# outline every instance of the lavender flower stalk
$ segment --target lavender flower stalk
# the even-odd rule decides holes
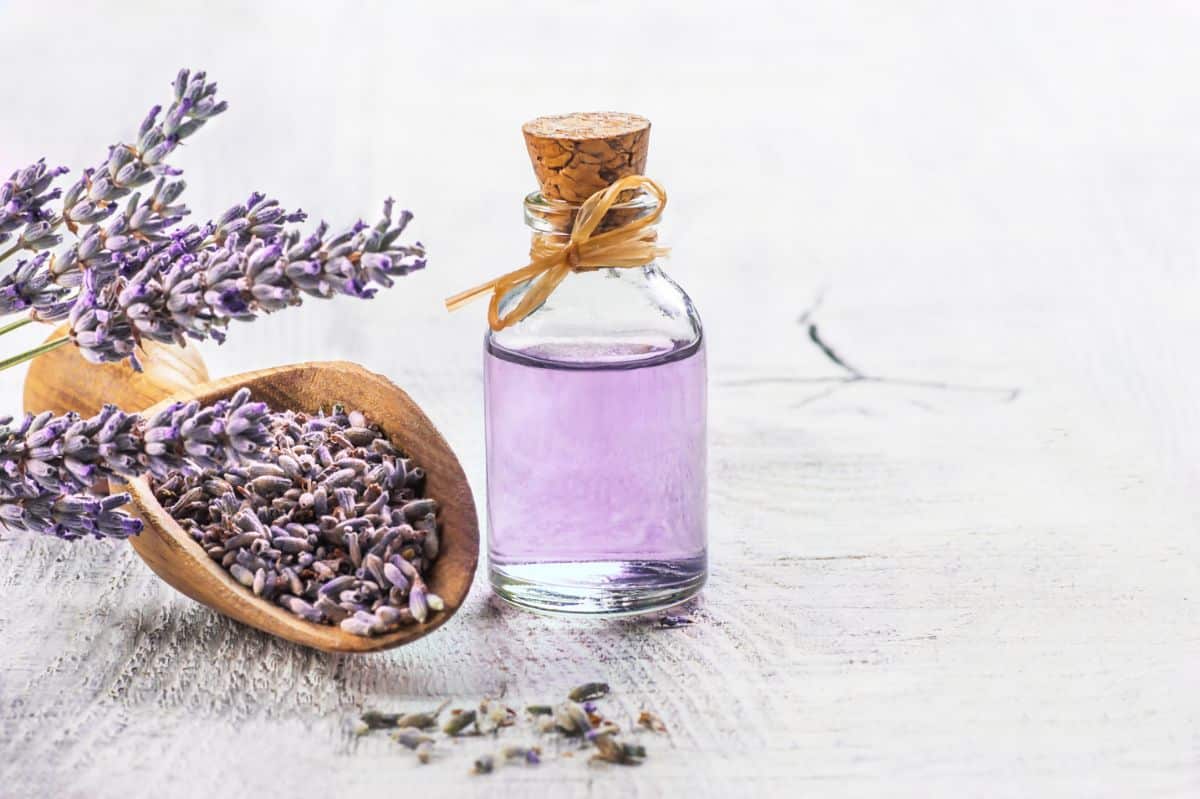
[[[17,266],[13,271],[0,279],[0,315],[6,315],[22,311],[28,311],[37,318],[49,321],[66,318],[74,299],[67,300],[68,290],[54,283],[45,265],[51,256],[43,251],[31,259],[18,261]]]
[[[141,242],[155,241],[155,235],[187,214],[186,206],[174,203],[185,186],[182,182],[164,183],[164,178],[182,173],[165,162],[178,145],[227,108],[226,102],[216,100],[216,83],[208,83],[204,71],[180,70],[174,82],[174,99],[164,116],[161,106],[154,106],[140,125],[136,144],[113,144],[103,164],[88,170],[64,194],[60,188],[49,188],[55,179],[68,171],[65,167],[47,168],[42,160],[13,174],[9,181],[0,185],[0,243],[12,237],[13,230],[25,226],[13,248],[0,254],[0,260],[20,250],[41,251],[51,249],[63,241],[56,229],[63,223],[73,233],[79,234],[81,226],[90,225],[82,240],[65,258],[66,264],[51,263],[51,272],[55,277],[66,276],[61,285],[78,285],[77,268],[100,255],[98,266],[107,266],[114,256]],[[160,181],[152,196],[143,202],[137,194],[128,205],[123,219],[103,230],[96,226],[116,212],[118,200],[158,177]],[[56,215],[44,208],[45,204],[63,196],[63,215]]]
[[[0,523],[7,528],[58,537],[67,540],[74,540],[89,535],[99,538],[125,538],[142,532],[142,522],[119,510],[131,500],[128,493],[111,494],[105,497],[95,497],[85,494],[60,494],[33,490],[12,494],[0,489]]]
[[[96,416],[86,419],[72,412],[58,417],[50,413],[28,414],[14,427],[10,416],[0,419],[0,524],[70,538],[89,533],[102,537],[134,534],[141,529],[116,510],[126,500],[106,502],[86,495],[87,488],[100,479],[121,480],[149,473],[161,479],[173,473],[191,474],[258,458],[270,442],[267,424],[269,413],[265,403],[249,401],[249,390],[241,389],[232,398],[203,407],[197,402],[175,402],[148,420],[107,405]]]
[[[10,416],[0,419],[0,481],[30,484],[48,491],[82,491],[99,479],[132,478],[147,472],[161,478],[175,471],[190,473],[198,469],[224,467],[253,456],[269,443],[264,422],[268,412],[265,403],[250,402],[248,390],[242,389],[230,399],[203,408],[198,402],[174,403],[148,420],[107,404],[97,415],[85,419],[74,413],[57,416],[51,413],[28,414],[14,427]]]
[[[167,164],[166,160],[180,143],[200,129],[207,121],[225,111],[228,104],[216,100],[217,84],[207,82],[204,71],[192,73],[185,69],[179,72],[174,83],[174,101],[161,118],[162,106],[154,106],[140,126],[137,141],[134,145],[120,144],[111,146],[106,161],[95,169],[89,170],[65,193],[63,219],[70,230],[75,231],[78,225],[96,224],[111,215],[117,209],[116,201],[161,176],[175,176],[182,173]]]
[[[71,313],[71,338],[90,362],[105,362],[130,357],[136,369],[135,347],[140,339],[183,344],[186,338],[225,340],[224,329],[231,320],[253,320],[257,315],[300,304],[305,295],[321,298],[342,294],[369,299],[376,291],[372,284],[391,286],[393,278],[424,267],[423,246],[397,243],[412,215],[405,210],[393,221],[392,200],[385,202],[383,218],[372,228],[360,222],[337,236],[327,237],[328,226],[322,222],[314,233],[302,239],[297,231],[280,235],[282,215],[273,203],[256,194],[237,224],[219,223],[212,234],[224,242],[193,250],[181,246],[151,259],[136,275],[98,287],[87,272],[82,292]]]
[[[1,371],[72,342],[94,363],[129,359],[137,369],[136,349],[143,338],[182,345],[187,338],[223,340],[230,319],[248,320],[301,302],[304,295],[326,298],[338,294],[370,299],[378,285],[391,286],[393,278],[425,266],[423,246],[397,243],[412,215],[405,210],[393,224],[391,199],[385,205],[383,220],[373,228],[361,222],[331,238],[324,222],[307,238],[286,226],[304,220],[303,211],[289,212],[257,192],[204,227],[180,225],[189,210],[179,199],[186,186],[166,160],[178,146],[226,108],[203,71],[180,70],[174,82],[174,100],[166,111],[155,105],[140,125],[135,144],[114,144],[102,164],[86,171],[65,193],[51,185],[66,169],[46,167],[43,160],[15,173],[0,188],[0,243],[21,228],[15,245],[0,254],[0,261],[22,249],[37,253],[0,280],[0,315],[22,313],[20,320],[0,326],[0,335],[35,321],[71,320],[71,333],[0,361]],[[49,254],[63,239],[57,229],[64,224],[78,239],[64,252]],[[55,215],[45,206],[62,194],[63,214]],[[124,211],[117,215],[118,201],[124,199]],[[61,289],[80,288],[73,296]],[[147,194],[136,190],[154,184]]]
[[[61,237],[55,237],[51,232],[56,219],[55,214],[44,206],[62,195],[61,189],[50,187],[54,180],[68,171],[65,167],[48,168],[42,158],[34,164],[13,173],[8,180],[0,184],[0,244],[9,241],[14,231],[24,227],[16,246],[0,256],[0,260],[19,249],[44,249],[54,246],[61,241]]]

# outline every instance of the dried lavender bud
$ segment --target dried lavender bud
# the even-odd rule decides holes
[[[438,717],[443,710],[449,705],[449,701],[447,700],[434,710],[427,712],[421,712],[402,715],[396,722],[396,727],[413,727],[421,729],[427,729],[436,726]]]
[[[480,703],[476,719],[476,729],[481,734],[491,734],[501,727],[511,726],[516,721],[516,711],[497,701],[486,699]]]
[[[476,711],[468,709],[464,711],[455,712],[443,727],[442,731],[447,735],[454,736],[458,736],[468,727],[476,721]]]
[[[576,687],[568,694],[568,698],[574,702],[582,702],[597,699],[606,695],[610,692],[610,688],[608,684],[600,682],[589,682]]]
[[[445,609],[445,601],[428,591],[422,575],[438,554],[426,548],[431,532],[437,535],[436,502],[425,501],[422,532],[394,521],[404,519],[403,508],[418,498],[412,488],[385,490],[370,478],[373,473],[406,474],[417,467],[400,465],[403,455],[391,447],[374,446],[383,434],[360,415],[336,406],[330,414],[308,415],[286,411],[267,415],[259,441],[268,449],[267,459],[244,465],[207,466],[184,473],[156,474],[152,483],[157,498],[206,551],[244,585],[305,620],[334,625],[351,634],[368,636],[388,633]],[[235,420],[222,428],[225,437],[241,434],[245,425]],[[175,440],[170,429],[159,436],[164,441]],[[369,435],[357,431],[346,435],[347,428],[365,428]],[[179,427],[180,437],[194,428]]]
[[[637,725],[643,727],[657,733],[667,733],[667,727],[660,717],[651,711],[641,710],[637,720]]]
[[[536,747],[529,747],[518,745],[509,745],[501,748],[499,754],[505,761],[522,760],[529,764],[534,765],[540,763],[540,758],[541,750]]]
[[[404,212],[393,225],[389,200],[382,221],[372,229],[360,223],[341,235],[326,239],[327,227],[322,223],[315,234],[301,241],[296,233],[267,238],[231,232],[223,242],[191,251],[168,251],[150,258],[137,273],[105,283],[96,279],[90,270],[84,272],[81,293],[70,314],[72,340],[92,362],[119,360],[132,354],[138,337],[182,345],[186,338],[224,340],[224,331],[231,320],[249,321],[262,314],[301,304],[304,295],[325,298],[340,294],[369,299],[375,292],[370,283],[392,286],[392,278],[424,267],[424,249],[418,244],[407,246],[396,243],[412,215]]]
[[[397,726],[396,722],[399,718],[401,714],[388,714],[373,710],[368,710],[363,713],[360,718],[361,722],[371,729],[393,728]]]
[[[592,742],[597,751],[593,756],[592,760],[624,765],[639,765],[646,756],[646,752],[644,746],[625,743],[618,741],[609,733],[592,737]]]
[[[423,744],[433,743],[434,739],[413,729],[402,729],[390,734],[393,740],[409,749],[415,750]]]
[[[493,756],[485,754],[477,759],[474,763],[472,774],[489,774],[493,772],[495,763]]]
[[[592,726],[587,714],[580,705],[572,701],[566,701],[554,707],[554,718],[557,726],[560,730],[568,735],[581,735],[591,730]]]

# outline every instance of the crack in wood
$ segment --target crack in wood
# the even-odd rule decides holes
[[[847,374],[842,377],[768,377],[721,381],[722,386],[753,386],[777,384],[802,384],[825,385],[825,388],[794,403],[791,407],[802,407],[813,404],[836,394],[846,387],[860,383],[948,392],[971,393],[997,396],[1002,403],[1008,404],[1018,399],[1022,392],[1022,387],[1005,387],[934,380],[894,377],[867,373],[855,366],[826,341],[814,319],[825,300],[829,288],[822,287],[808,307],[797,317],[797,324],[805,327],[808,339],[828,360]],[[935,408],[927,403],[911,400],[913,405],[929,412],[936,412]],[[860,408],[860,412],[869,413]]]

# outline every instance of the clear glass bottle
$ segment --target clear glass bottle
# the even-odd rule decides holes
[[[570,273],[537,310],[512,326],[486,335],[485,381],[490,583],[499,596],[518,606],[549,613],[623,615],[662,609],[695,596],[707,575],[706,364],[701,322],[689,298],[656,262],[642,267],[589,269]],[[534,235],[566,245],[578,204],[547,198],[541,191],[525,198],[525,218]],[[657,199],[642,194],[612,208],[608,219],[633,219],[652,212]],[[501,314],[514,306],[529,287],[520,285],[501,300]]]

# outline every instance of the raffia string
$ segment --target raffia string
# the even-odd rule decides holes
[[[551,243],[542,237],[536,237],[532,246],[528,265],[446,299],[446,307],[452,311],[492,290],[488,319],[491,329],[498,331],[519,322],[539,307],[570,272],[598,268],[631,268],[643,266],[668,253],[669,248],[657,246],[657,235],[652,227],[660,218],[667,202],[666,193],[659,184],[646,176],[632,175],[623,178],[591,196],[580,206],[568,242],[563,245]],[[643,189],[657,198],[656,208],[649,214],[626,224],[592,235],[624,191]],[[499,312],[500,301],[510,290],[528,281],[534,281],[518,304],[502,317]]]

